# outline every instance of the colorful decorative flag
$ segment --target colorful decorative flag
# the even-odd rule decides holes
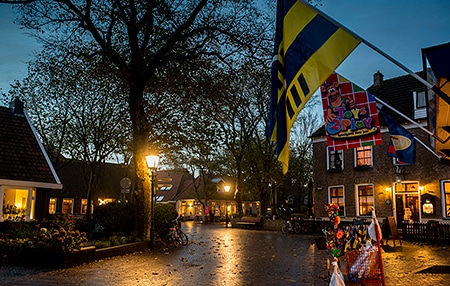
[[[359,87],[337,73],[333,73],[325,82],[321,87],[322,104],[323,108],[327,138],[327,143],[329,151],[343,150],[366,146],[378,145],[382,143],[378,113],[375,98],[368,92]]]
[[[380,110],[380,112],[384,118],[390,134],[390,145],[388,151],[388,156],[392,157],[396,157],[402,164],[415,164],[415,140],[414,136],[403,127],[399,124],[387,114]]]
[[[290,130],[298,115],[312,95],[339,65],[356,47],[361,42],[358,38],[332,21],[326,16],[305,2],[294,0],[277,0],[277,17],[274,56],[272,64],[272,89],[270,110],[266,133],[271,140],[277,142],[277,152],[278,160],[283,164],[283,174],[287,173],[289,157],[289,144]]]

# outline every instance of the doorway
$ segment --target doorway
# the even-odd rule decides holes
[[[395,214],[397,223],[400,229],[403,223],[408,222],[419,222],[421,219],[420,207],[419,190],[419,186],[418,182],[404,182],[395,184]]]

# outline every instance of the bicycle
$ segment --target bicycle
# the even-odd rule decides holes
[[[170,228],[170,238],[173,242],[175,247],[179,247],[181,245],[186,246],[188,243],[188,237],[181,229],[181,216],[180,216],[176,218],[176,219],[172,221],[173,225],[174,226]]]
[[[290,231],[292,231],[297,234],[301,232],[301,226],[296,217],[295,217],[288,220],[283,220],[283,225],[281,229],[281,230],[283,234],[287,234]]]

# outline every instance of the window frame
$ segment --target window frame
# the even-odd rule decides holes
[[[442,211],[442,215],[443,219],[450,219],[450,180],[446,179],[448,180],[441,180],[441,199]],[[448,196],[448,202],[447,204],[446,196]],[[448,186],[448,191],[447,189]]]
[[[371,207],[376,207],[375,204],[375,193],[374,184],[366,183],[368,184],[356,184],[355,187],[356,208],[356,215],[359,217],[370,217],[372,216],[371,211],[367,213],[363,214],[361,214],[361,197],[371,197],[372,199],[372,205],[367,204],[367,198],[366,201],[366,208]],[[361,187],[368,187],[369,185],[372,189],[372,194],[368,196],[369,195],[360,196],[359,192]]]
[[[340,150],[330,151],[327,146],[326,151],[327,149],[326,155],[327,153],[327,171],[330,172],[339,172],[344,170],[344,150]],[[340,158],[341,164],[340,168],[336,168],[335,162],[336,160],[335,158],[336,154],[340,155]]]
[[[421,109],[426,108],[427,104],[427,94],[426,90],[416,90],[418,91],[414,91],[414,96],[415,100],[414,105],[415,103],[415,109]],[[422,101],[418,99],[421,97],[423,98],[423,104],[422,102],[420,106],[418,103]]]
[[[62,204],[61,213],[64,214],[73,214],[74,206],[74,199],[72,198],[63,198],[62,200]],[[70,212],[66,212],[66,208],[65,207],[66,203],[65,202],[67,201],[71,201],[70,208]]]
[[[36,199],[36,188],[30,187],[22,187],[2,185],[0,188],[0,204],[2,207],[0,210],[0,221],[4,221],[4,215],[3,210],[5,194],[6,191],[13,191],[15,192],[20,191],[20,193],[26,193],[26,196],[21,199],[23,204],[23,198],[26,198],[25,206],[21,205],[23,206],[19,209],[25,209],[24,213],[21,214],[25,221],[29,221],[34,219],[35,215]],[[17,202],[9,203],[9,204],[17,207]]]
[[[340,210],[340,212],[339,210],[340,216],[345,217],[346,215],[345,195],[345,186],[343,185],[335,185],[333,186],[329,186],[328,189],[327,194],[328,192],[328,204],[333,203],[338,205]],[[338,189],[338,188],[342,189],[342,197],[337,196],[333,197],[331,195],[331,190],[334,189]],[[338,199],[338,203],[337,203],[331,199],[334,198],[342,198],[342,204],[343,205],[339,204],[339,199]]]
[[[354,148],[354,168],[362,168],[360,169],[368,168],[372,168],[373,166],[373,146],[362,146],[360,147]],[[366,161],[366,160],[370,160],[370,163],[368,164],[358,164],[358,163],[360,160],[359,154],[362,154],[363,152],[364,156],[360,159]],[[371,152],[369,153],[370,155],[369,156],[365,156],[365,153],[367,152]],[[368,148],[369,150],[366,149]]]
[[[55,197],[50,197],[49,200],[48,213],[51,214],[55,214],[57,213],[56,209],[57,211],[57,203],[58,199]],[[54,208],[53,212],[51,212],[51,207],[53,204]],[[50,203],[53,201],[51,200],[54,200],[54,204]]]

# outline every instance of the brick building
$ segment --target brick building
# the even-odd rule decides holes
[[[371,218],[370,208],[374,206],[378,217],[394,216],[399,226],[405,221],[450,220],[450,200],[445,198],[450,197],[450,170],[449,161],[434,152],[430,137],[426,132],[416,125],[409,122],[397,114],[384,107],[385,111],[406,129],[420,140],[416,144],[416,162],[412,165],[399,164],[397,160],[387,155],[390,135],[383,118],[380,114],[382,139],[383,143],[380,145],[328,152],[324,126],[312,135],[314,158],[314,211],[316,217],[327,217],[323,206],[329,203],[337,203],[341,209],[341,217],[348,220],[366,218]],[[427,96],[426,87],[410,75],[384,80],[382,73],[378,72],[374,76],[374,84],[366,90],[415,121],[423,128],[427,128]]]

